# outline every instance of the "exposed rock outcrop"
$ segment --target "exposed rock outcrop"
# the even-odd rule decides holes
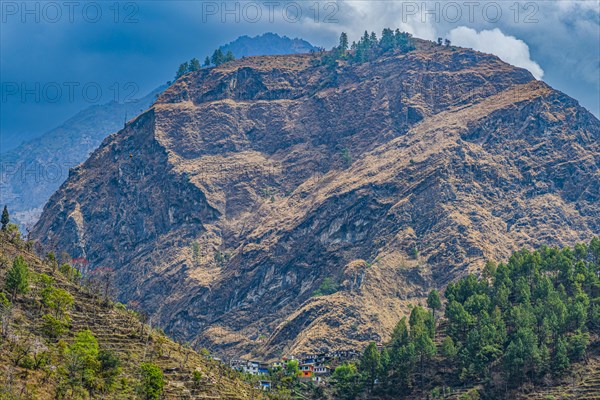
[[[523,245],[570,245],[600,233],[600,122],[574,100],[535,79],[527,71],[507,65],[494,56],[419,41],[417,50],[406,54],[393,54],[359,65],[341,62],[335,67],[317,65],[317,55],[252,57],[183,76],[161,95],[155,105],[108,139],[85,163],[78,167],[46,206],[33,234],[45,245],[66,249],[74,256],[85,256],[94,266],[114,266],[121,300],[141,302],[172,335],[224,353],[273,353],[308,349],[345,347],[386,337],[409,303],[422,298],[431,287],[440,287],[461,274],[480,268],[487,256],[510,253]],[[341,289],[327,296],[311,296],[327,276]]]

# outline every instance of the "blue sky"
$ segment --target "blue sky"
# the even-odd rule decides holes
[[[0,4],[0,80],[2,84],[0,119],[0,138],[3,151],[54,127],[76,112],[93,104],[139,97],[172,78],[178,64],[193,57],[203,58],[215,48],[244,34],[255,35],[270,31],[293,37],[299,37],[328,48],[336,44],[340,31],[348,32],[351,40],[356,38],[366,29],[380,33],[383,27],[398,27],[424,39],[450,38],[453,43],[496,54],[506,61],[528,69],[538,78],[573,97],[596,115],[600,115],[600,2],[596,0],[519,2],[511,1],[296,1],[83,1],[27,2],[2,0]]]

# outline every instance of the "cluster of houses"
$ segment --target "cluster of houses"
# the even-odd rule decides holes
[[[284,368],[286,363],[292,360],[297,360],[299,368],[299,379],[306,381],[312,381],[316,383],[322,383],[332,372],[335,367],[342,363],[359,357],[359,353],[354,350],[337,350],[339,351],[326,352],[315,354],[305,354],[298,357],[292,356],[285,357],[278,361],[270,362],[271,363],[256,360],[232,359],[229,363],[230,367],[242,372],[257,376],[266,375],[272,370]],[[265,390],[269,390],[271,386],[271,382],[266,380],[260,380],[260,386]]]

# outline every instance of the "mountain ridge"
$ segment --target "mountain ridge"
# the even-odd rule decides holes
[[[469,271],[478,271],[487,256],[509,253],[522,245],[573,244],[600,232],[597,214],[600,122],[570,98],[535,79],[527,71],[504,64],[495,56],[418,40],[416,50],[407,54],[392,53],[359,66],[340,59],[335,66],[321,65],[318,54],[247,58],[183,76],[162,94],[153,106],[107,139],[85,163],[75,169],[60,190],[52,196],[32,234],[45,246],[66,249],[73,256],[86,257],[93,265],[114,265],[122,301],[140,301],[175,336],[227,354],[264,354],[354,346],[387,338],[396,321],[408,312],[409,300],[422,299],[430,287],[438,287]],[[328,276],[341,290],[325,296],[311,296]]]
[[[305,40],[298,38],[290,38],[286,36],[281,36],[275,33],[269,32],[252,37],[245,35],[238,37],[237,39],[219,47],[224,54],[230,51],[238,58],[263,55],[282,55],[302,53],[308,53],[318,49]]]

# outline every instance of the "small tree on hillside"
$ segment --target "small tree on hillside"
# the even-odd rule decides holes
[[[366,375],[368,384],[371,390],[373,389],[376,378],[381,369],[381,363],[380,354],[375,343],[371,342],[366,348],[361,359],[360,366],[360,370]]]
[[[342,32],[339,39],[339,44],[338,48],[341,54],[343,55],[347,52],[349,44],[349,42],[347,34],[344,32]]]
[[[201,67],[200,62],[197,58],[192,58],[190,61],[188,69],[189,72],[194,72],[200,70]]]
[[[330,294],[336,293],[339,289],[339,285],[333,281],[333,279],[329,277],[326,277],[322,282],[319,287],[313,294],[314,297],[332,295]]]
[[[224,61],[225,56],[224,55],[221,49],[219,48],[213,52],[213,54],[211,58],[211,62],[216,66],[217,66],[221,65]]]
[[[29,289],[29,271],[28,266],[22,256],[17,256],[13,262],[13,266],[8,270],[7,274],[5,288],[12,294],[12,298],[15,299],[18,294],[22,294],[26,293]]]
[[[335,395],[337,399],[355,399],[362,390],[360,382],[360,375],[355,365],[353,364],[343,364],[335,368],[331,378],[334,385]]]
[[[440,309],[442,305],[438,291],[434,289],[430,292],[428,296],[427,303],[428,307],[432,310],[432,314],[435,321],[435,311],[436,309]]]
[[[73,386],[80,385],[91,389],[94,382],[96,374],[100,367],[100,362],[98,361],[99,347],[97,340],[90,330],[78,332],[73,342],[65,351],[66,364],[70,382]]]
[[[207,55],[206,58],[205,58],[203,66],[205,67],[209,67],[211,63],[210,59]]]
[[[54,275],[56,272],[59,264],[58,261],[54,252],[49,252],[46,256],[45,260],[52,268],[52,274]]]
[[[51,339],[57,339],[68,332],[69,330],[67,323],[58,318],[56,318],[50,314],[47,314],[42,317],[41,332],[46,336]]]
[[[110,298],[112,294],[114,275],[114,269],[109,267],[99,267],[94,269],[92,273],[92,281],[94,286],[98,285],[98,289],[103,293],[99,293],[103,296],[105,302],[108,303]]]
[[[188,72],[189,66],[188,62],[187,62],[180,64],[180,65],[176,73],[175,79],[177,79],[184,75],[184,74]]]
[[[98,360],[100,364],[100,374],[104,380],[108,389],[112,388],[115,384],[118,376],[121,372],[121,361],[117,355],[113,352],[109,350],[100,350],[98,354]]]
[[[1,227],[2,231],[6,231],[7,227],[10,222],[10,218],[8,210],[6,204],[3,209],[2,215],[1,218]]]
[[[8,235],[11,241],[16,242],[14,241],[19,241],[21,238],[21,233],[19,229],[18,225],[17,225],[13,223],[8,223],[6,227],[5,231]]]
[[[65,290],[60,288],[56,288],[52,286],[48,286],[42,293],[42,297],[44,305],[54,311],[54,318],[60,318],[73,306],[74,302],[74,298],[69,292]]]
[[[143,399],[148,400],[158,400],[162,394],[165,383],[162,371],[157,365],[150,363],[143,363],[140,368],[141,370],[141,381],[140,394]]]
[[[225,56],[224,58],[224,62],[234,61],[235,59],[235,57],[232,51],[228,51]]]

